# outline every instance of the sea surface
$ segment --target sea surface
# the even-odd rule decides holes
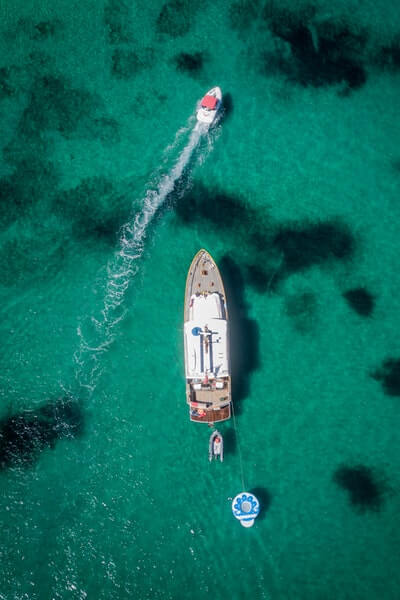
[[[400,271],[399,267],[400,177],[400,4],[394,0],[321,2],[85,0],[0,0],[0,120],[0,600],[125,599],[399,600],[400,596]],[[231,348],[235,419],[221,425],[227,449],[224,464],[208,463],[208,427],[190,422],[186,405],[183,356],[183,299],[187,269],[200,247],[213,254],[225,280],[231,319]],[[215,84],[224,92],[224,115],[213,130],[201,135],[194,130],[196,101]],[[257,494],[263,509],[253,528],[246,530],[232,517],[231,499],[244,488]]]

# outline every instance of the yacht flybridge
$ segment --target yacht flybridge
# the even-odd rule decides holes
[[[186,397],[189,408],[191,421],[211,424],[229,419],[231,415],[231,385],[229,351],[229,338],[228,315],[225,291],[220,273],[214,261],[208,252],[202,249],[194,257],[189,270],[186,283],[184,313],[184,333]]]
[[[209,90],[204,96],[199,104],[197,111],[197,120],[202,123],[210,125],[214,122],[219,111],[222,106],[222,94],[221,90],[218,86]]]

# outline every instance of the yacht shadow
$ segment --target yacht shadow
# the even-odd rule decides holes
[[[225,255],[219,262],[219,266],[226,291],[230,326],[231,369],[232,379],[232,394],[235,413],[240,414],[240,402],[247,397],[249,393],[251,373],[260,367],[259,350],[259,327],[255,320],[248,318],[248,307],[244,298],[244,281],[239,268],[229,256]]]
[[[262,521],[265,517],[268,511],[271,504],[271,494],[266,488],[262,487],[255,487],[250,490],[250,493],[255,495],[259,501],[260,505],[260,511],[257,520]]]

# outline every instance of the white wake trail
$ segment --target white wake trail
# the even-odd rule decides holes
[[[74,356],[76,365],[76,377],[80,386],[85,387],[92,392],[96,386],[102,368],[101,357],[113,341],[117,324],[125,317],[126,309],[123,305],[124,298],[131,282],[139,267],[138,262],[144,252],[144,244],[148,227],[156,213],[160,209],[168,195],[173,192],[176,182],[181,176],[202,136],[207,133],[207,129],[196,124],[190,135],[188,142],[180,154],[176,162],[168,174],[162,176],[156,189],[147,191],[143,201],[142,209],[129,221],[122,227],[117,250],[107,266],[107,280],[103,308],[98,319],[91,317],[90,322],[85,324],[85,332],[82,326],[78,326],[78,335],[80,339],[80,346]],[[168,148],[169,151],[178,140],[177,136],[173,145]]]

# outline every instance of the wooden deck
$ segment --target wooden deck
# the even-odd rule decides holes
[[[223,298],[223,305],[225,310],[224,319],[228,319],[226,304],[226,298],[223,283],[218,269],[211,257],[205,250],[201,250],[196,255],[191,264],[186,283],[185,295],[184,318],[185,322],[189,320],[190,299],[193,294],[213,293],[218,292]]]
[[[204,415],[200,416],[191,414],[190,417],[191,421],[206,423],[213,423],[223,421],[229,419],[231,416],[231,410],[230,404],[222,409],[212,410],[206,410]]]

